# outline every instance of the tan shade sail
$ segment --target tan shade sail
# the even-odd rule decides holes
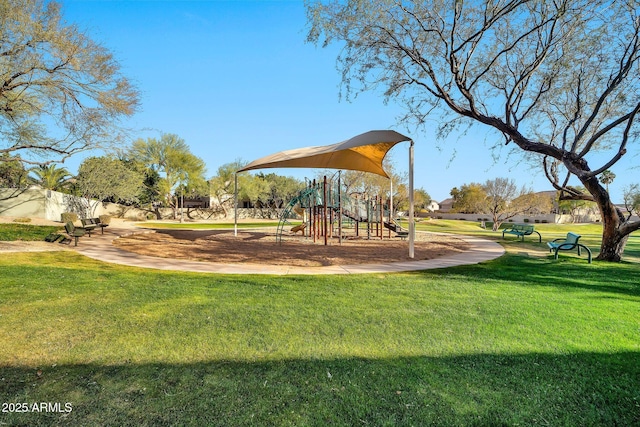
[[[392,130],[375,130],[358,135],[345,141],[330,145],[287,150],[255,160],[236,172],[268,168],[310,168],[356,170],[374,173],[388,178],[389,176],[382,167],[382,162],[388,151],[399,142],[410,141],[410,138]]]

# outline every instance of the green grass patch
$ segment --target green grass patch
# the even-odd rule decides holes
[[[585,263],[583,259],[564,257],[556,261],[510,253],[499,259],[478,265],[412,273],[345,276],[228,276],[154,271],[106,264],[73,253],[5,254],[0,261],[0,402],[70,402],[72,413],[0,413],[0,423],[11,425],[286,425],[336,426],[365,425],[636,425],[640,423],[640,291],[637,264]]]
[[[548,247],[546,243],[555,239],[565,238],[568,232],[573,232],[581,235],[580,243],[584,244],[592,250],[594,258],[599,254],[602,237],[602,224],[554,224],[550,223],[532,224],[542,237],[542,242],[538,244],[538,237],[535,233],[530,236],[526,236],[523,242],[513,235],[506,235],[503,240],[501,229],[495,232],[488,228],[482,229],[478,221],[442,220],[430,220],[417,223],[416,231],[443,232],[481,237],[499,242],[509,252],[523,254],[527,253],[541,255],[547,255]],[[630,234],[623,257],[624,262],[640,263],[640,230]],[[576,251],[561,251],[559,257],[577,257]],[[587,258],[583,253],[582,259]]]
[[[26,224],[10,223],[0,223],[0,241],[15,241],[19,240],[24,241],[43,241],[47,235],[60,231],[63,227],[51,226],[39,226]]]

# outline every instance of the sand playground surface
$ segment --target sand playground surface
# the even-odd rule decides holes
[[[141,229],[135,230],[132,234],[113,240],[113,244],[120,249],[139,254],[163,258],[220,263],[244,263],[306,267],[387,263],[426,260],[459,253],[469,249],[469,244],[456,236],[418,232],[414,244],[414,259],[408,258],[408,242],[395,237],[395,233],[391,233],[391,238],[386,229],[383,238],[372,236],[367,240],[366,231],[361,230],[359,238],[355,236],[352,230],[346,230],[341,245],[337,237],[329,238],[327,247],[323,244],[324,238],[320,236],[315,243],[312,238],[284,231],[281,243],[276,242],[276,235],[274,226],[254,229],[240,229],[237,237],[232,230],[182,230],[160,229],[153,231]],[[72,250],[74,245],[62,245],[43,242],[0,242],[0,252],[9,251],[35,251]],[[53,225],[63,227],[60,223],[51,221],[34,219],[31,225]],[[0,222],[12,222],[14,217],[0,217]],[[116,219],[112,225],[118,228],[120,221]],[[101,238],[109,236],[107,231]]]
[[[314,243],[312,237],[306,237],[285,232],[281,243],[276,242],[276,234],[274,230],[240,230],[237,237],[232,230],[199,230],[195,231],[158,229],[154,232],[138,233],[117,239],[112,243],[120,249],[144,255],[165,258],[222,263],[246,263],[308,267],[339,265],[370,264],[425,260],[461,252],[469,249],[469,245],[461,239],[452,236],[428,233],[417,233],[414,245],[414,259],[408,258],[408,242],[392,236],[390,239],[385,231],[385,238],[361,236],[346,236],[340,245],[338,237],[330,238],[326,247],[322,236]]]

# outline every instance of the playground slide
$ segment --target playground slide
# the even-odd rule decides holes
[[[305,223],[303,223],[291,228],[290,232],[292,233],[296,233],[299,231],[303,231],[306,227],[307,224]]]
[[[360,222],[367,222],[367,218],[366,217],[362,217],[358,215],[352,213],[348,210],[343,208],[342,210],[342,214],[347,217],[355,221]]]
[[[396,233],[406,233],[407,230],[406,230],[401,226],[394,221],[392,222],[388,222],[384,221],[384,227]]]

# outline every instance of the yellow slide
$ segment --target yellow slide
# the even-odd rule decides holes
[[[307,224],[305,223],[303,223],[301,224],[291,228],[290,232],[293,233],[298,233],[296,232],[301,231],[303,232],[306,227]]]

